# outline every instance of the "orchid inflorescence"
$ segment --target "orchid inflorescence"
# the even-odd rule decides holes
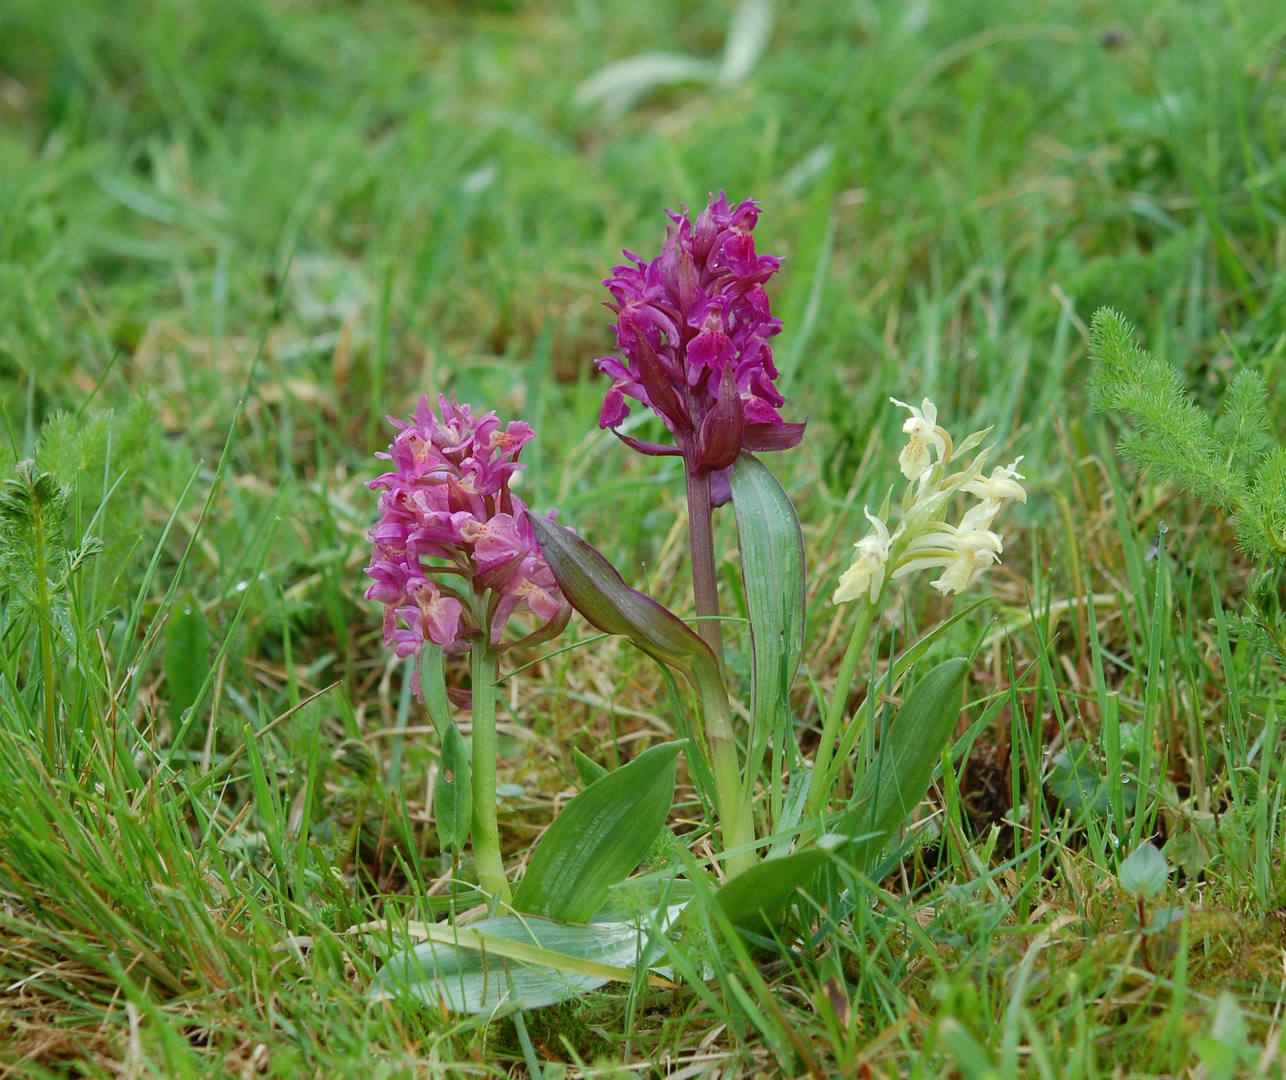
[[[457,849],[471,833],[479,879],[486,894],[508,901],[509,890],[501,856],[496,811],[495,688],[500,651],[515,644],[536,644],[563,631],[571,611],[535,538],[528,508],[509,488],[521,450],[535,437],[530,425],[516,420],[502,427],[493,411],[475,418],[469,405],[441,396],[436,413],[425,395],[408,423],[389,417],[398,432],[385,457],[394,468],[367,484],[380,492],[380,517],[369,533],[374,552],[366,573],[374,579],[365,596],[384,604],[384,638],[400,658],[416,658],[410,685],[428,707],[444,745],[463,742],[449,715],[441,653],[469,651],[472,655],[472,758],[470,808],[450,830]],[[507,621],[523,607],[542,623],[515,643],[502,640]]]
[[[394,469],[369,482],[368,487],[380,491],[380,518],[369,534],[375,551],[366,573],[374,579],[365,596],[383,603],[385,641],[402,657],[418,655],[427,641],[453,652],[467,651],[471,638],[483,634],[491,645],[498,645],[509,617],[523,604],[548,627],[565,623],[569,611],[532,532],[525,503],[510,491],[510,478],[522,467],[517,456],[535,434],[527,423],[513,420],[503,427],[493,411],[475,419],[469,405],[441,396],[437,414],[424,395],[409,423],[389,417],[399,432],[387,452],[377,455],[392,461]]]
[[[779,411],[786,401],[773,383],[778,376],[768,339],[781,332],[781,322],[771,314],[765,283],[780,269],[780,258],[756,253],[752,233],[760,213],[757,203],[747,200],[730,209],[722,192],[691,222],[685,213],[670,213],[671,223],[661,253],[649,262],[627,251],[633,265],[618,265],[605,283],[614,298],[608,305],[616,314],[615,335],[626,362],[614,356],[597,359],[596,365],[613,380],[601,411],[600,426],[614,431],[630,446],[648,455],[683,455],[690,470],[721,470],[731,465],[741,451],[789,449],[801,440],[805,425],[785,423]],[[642,442],[621,434],[618,429],[630,412],[626,397],[635,399],[659,415],[675,441],[675,446]]]
[[[1008,466],[999,466],[986,477],[981,474],[991,448],[985,448],[962,470],[948,475],[945,468],[980,443],[988,431],[974,432],[956,449],[949,433],[937,424],[937,407],[926,397],[919,408],[891,398],[893,403],[912,412],[902,429],[909,438],[898,459],[902,472],[909,482],[898,527],[892,533],[883,517],[863,510],[873,529],[854,545],[858,554],[841,576],[832,599],[837,605],[864,597],[876,605],[888,581],[898,580],[923,569],[943,568],[943,575],[929,584],[943,594],[961,593],[997,561],[1003,550],[1003,538],[992,527],[995,516],[1008,501],[1027,501],[1018,468],[1021,456]],[[976,496],[980,501],[968,509],[955,526],[944,520],[950,499],[958,491]]]

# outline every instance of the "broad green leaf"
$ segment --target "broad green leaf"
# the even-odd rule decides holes
[[[569,925],[536,917],[511,915],[482,920],[463,928],[429,924],[414,928],[430,939],[408,951],[393,955],[377,974],[368,993],[373,997],[419,1001],[436,1009],[443,1005],[455,1012],[486,1013],[509,1004],[526,1010],[545,1006],[597,988],[610,981],[632,982],[639,958],[649,963],[660,955],[660,945],[649,941],[648,932],[628,923]]]
[[[602,907],[612,886],[625,879],[647,855],[665,822],[673,801],[677,758],[686,741],[674,741],[651,748],[631,762],[597,779],[569,801],[538,843],[527,870],[514,893],[513,902],[516,910],[569,922],[584,922]]]
[[[583,784],[587,786],[604,776],[610,771],[600,764],[594,761],[578,749],[573,748],[573,759],[579,776]]]
[[[443,851],[450,849],[460,850],[466,841],[470,830],[472,803],[471,770],[468,749],[456,724],[449,721],[443,734],[440,768],[434,792],[433,806],[440,846]]]
[[[209,669],[209,650],[211,639],[209,627],[197,604],[189,598],[184,600],[171,616],[166,630],[164,668],[169,694],[169,705],[171,718],[178,722],[184,713],[194,702]]]
[[[730,921],[736,926],[759,931],[778,922],[788,907],[798,897],[800,889],[807,891],[828,858],[828,852],[816,847],[810,847],[798,852],[762,862],[731,879],[714,894],[716,900]]]
[[[967,659],[957,658],[940,663],[915,684],[882,739],[876,759],[868,769],[835,830],[857,840],[847,857],[865,871],[908,815],[915,809],[928,789],[942,749],[950,737],[962,707],[963,688],[969,665]]]
[[[701,669],[718,672],[713,655],[699,637],[659,602],[627,585],[616,570],[603,555],[569,529],[536,515],[528,517],[543,553],[565,597],[592,625],[605,632],[627,636],[641,649],[659,661],[676,667],[690,675]]]
[[[783,740],[792,736],[789,693],[802,656],[805,626],[805,576],[803,536],[792,502],[771,471],[749,453],[741,453],[732,470],[730,480],[753,651],[751,721],[745,775],[758,776],[771,735],[775,732]],[[747,783],[745,798],[753,794],[753,785]]]
[[[960,608],[948,619],[924,635],[896,659],[888,671],[874,679],[868,691],[866,701],[841,736],[838,748],[825,778],[814,777],[812,783],[824,783],[828,791],[832,789],[870,716],[869,712],[884,694],[890,693],[892,688],[912,665],[919,662],[933,645],[989,601],[984,598]]]

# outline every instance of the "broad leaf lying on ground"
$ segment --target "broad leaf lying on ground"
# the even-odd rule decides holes
[[[686,741],[675,741],[652,747],[627,765],[601,776],[568,802],[539,841],[525,875],[514,893],[514,907],[523,912],[574,923],[590,919],[607,900],[611,887],[626,878],[647,855],[666,820],[673,801],[677,758]]]
[[[419,1001],[435,1009],[443,1007],[462,1013],[488,1013],[506,1005],[530,1010],[555,1003],[614,981],[631,982],[640,959],[649,964],[660,956],[662,948],[649,940],[648,932],[628,923],[569,925],[529,916],[504,916],[482,920],[462,928],[432,925],[419,928],[430,940],[390,958],[372,982],[370,997]]]

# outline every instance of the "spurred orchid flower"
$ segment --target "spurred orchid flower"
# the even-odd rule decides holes
[[[775,450],[792,448],[802,438],[804,424],[786,424],[779,412],[785,401],[773,382],[778,376],[768,339],[780,332],[781,322],[771,314],[764,284],[781,266],[778,257],[756,254],[752,234],[758,217],[759,205],[748,200],[731,209],[721,192],[692,223],[685,212],[674,214],[661,255],[648,262],[626,251],[632,265],[618,266],[604,283],[611,291],[618,348],[625,358],[601,357],[596,365],[612,379],[600,417],[600,426],[615,431],[631,412],[627,399],[633,399],[660,415],[674,439],[674,446],[644,443],[622,435],[622,440],[643,453],[683,455],[691,471],[720,470],[730,466],[741,450]]]
[[[992,500],[999,502],[1010,500],[1026,503],[1026,490],[1017,482],[1026,478],[1018,472],[1018,466],[1023,459],[1021,455],[1010,465],[994,467],[989,478],[980,477],[964,485],[962,490],[970,493],[985,501]]]
[[[964,514],[958,526],[939,521],[931,531],[914,537],[908,546],[904,560],[892,574],[895,579],[922,569],[944,566],[943,576],[929,583],[942,594],[963,592],[984,569],[998,561],[1003,549],[1002,537],[989,527],[1001,504],[997,501],[987,500],[972,507]]]
[[[873,526],[873,531],[854,545],[857,552],[851,565],[840,577],[838,586],[832,597],[832,602],[838,604],[853,600],[865,594],[869,595],[872,604],[877,601],[884,582],[891,545],[894,539],[883,520],[871,514],[868,507],[864,507],[864,513]]]
[[[892,403],[908,410],[913,414],[903,425],[903,433],[909,435],[909,440],[899,456],[899,462],[902,473],[908,480],[914,480],[925,472],[931,465],[930,447],[936,450],[940,462],[948,460],[951,455],[951,443],[949,434],[937,424],[937,407],[926,397],[919,408],[891,397]]]

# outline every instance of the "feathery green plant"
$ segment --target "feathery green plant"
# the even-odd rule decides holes
[[[1096,362],[1090,378],[1091,401],[1096,410],[1122,412],[1133,425],[1119,440],[1122,455],[1234,520],[1238,548],[1259,567],[1250,587],[1246,615],[1233,617],[1240,635],[1286,665],[1286,616],[1278,589],[1286,568],[1286,451],[1270,428],[1266,382],[1261,372],[1245,366],[1236,372],[1225,393],[1217,419],[1201,408],[1186,390],[1181,372],[1138,346],[1129,321],[1112,309],[1101,309],[1093,318],[1090,353]]]
[[[0,491],[0,576],[6,596],[5,620],[34,622],[38,639],[44,749],[51,768],[57,760],[57,670],[55,664],[55,638],[68,643],[74,633],[66,616],[72,578],[101,548],[101,541],[87,534],[79,543],[68,542],[67,525],[72,488],[60,484],[52,473],[40,471],[32,458],[18,463],[15,476],[5,481]],[[34,658],[27,679],[28,686],[36,684]]]

